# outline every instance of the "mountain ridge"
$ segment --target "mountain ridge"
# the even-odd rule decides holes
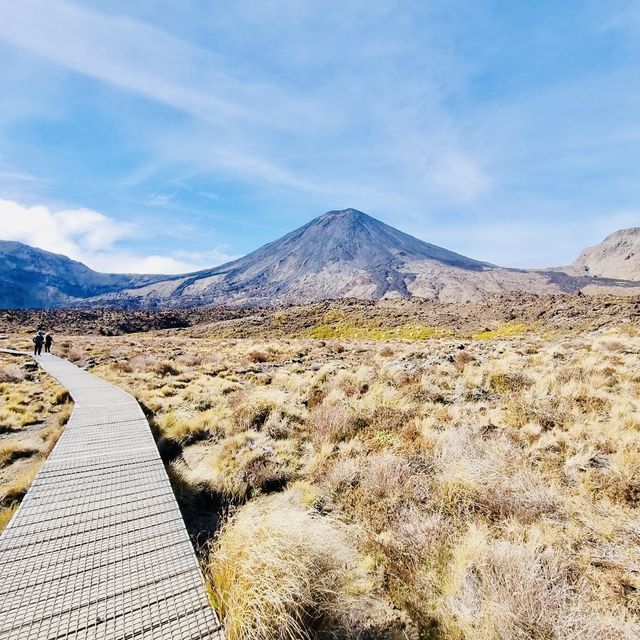
[[[0,241],[0,307],[51,308],[70,306],[97,306],[140,309],[198,307],[211,305],[268,306],[347,298],[370,300],[417,297],[450,302],[479,299],[504,292],[567,293],[594,286],[629,288],[633,283],[614,278],[594,277],[577,260],[568,267],[545,270],[510,269],[470,258],[416,238],[355,209],[330,211],[244,256],[219,266],[186,274],[170,275],[101,274],[65,257],[14,242]],[[614,249],[608,248],[607,260],[618,264],[620,258]],[[640,268],[638,260],[626,262]]]
[[[597,245],[584,249],[573,263],[567,267],[567,273],[589,275],[598,277],[613,278],[636,281],[640,280],[640,227],[632,227],[624,229],[620,229],[608,235],[602,242]]]
[[[72,302],[79,297],[88,297],[141,284],[145,284],[165,277],[160,275],[106,274],[94,271],[82,263],[71,259],[63,255],[35,248],[20,242],[0,240],[0,303],[5,309],[9,306],[31,308],[40,304],[57,306]]]

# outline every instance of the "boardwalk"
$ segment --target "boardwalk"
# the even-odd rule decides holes
[[[0,538],[0,640],[111,639],[133,638],[187,640],[223,638],[216,616],[208,602],[197,561],[145,416],[132,396],[66,361],[47,355],[39,358],[40,365],[70,390],[76,405],[65,432],[34,481],[15,517]]]

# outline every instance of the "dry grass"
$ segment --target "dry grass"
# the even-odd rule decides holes
[[[4,467],[18,459],[24,457],[29,457],[39,452],[39,449],[28,442],[13,440],[4,442],[0,441],[0,468]]]
[[[0,409],[0,531],[7,525],[29,487],[40,467],[59,438],[71,412],[68,394],[50,378],[38,371],[29,374],[20,367],[15,357],[0,354]]]
[[[17,510],[20,503],[16,502],[6,507],[0,507],[0,533],[4,530]]]
[[[170,468],[182,500],[192,500],[196,509],[203,494],[225,523],[209,557],[212,596],[225,618],[230,638],[314,637],[329,634],[357,638],[375,628],[375,636],[468,640],[640,638],[640,375],[637,368],[640,334],[628,326],[591,333],[543,335],[534,325],[504,324],[465,340],[433,335],[391,341],[377,331],[363,339],[336,340],[332,332],[321,339],[211,339],[203,331],[75,341],[84,361],[97,360],[95,372],[129,389],[152,412],[159,438],[170,444]],[[362,621],[362,607],[377,611],[376,623]],[[332,320],[324,323],[341,332],[345,327]],[[353,584],[365,586],[351,599]],[[322,571],[333,577],[325,584]]]
[[[269,640],[307,638],[317,633],[330,636],[353,633],[353,620],[348,619],[349,612],[362,606],[375,586],[375,578],[364,569],[363,559],[351,542],[346,528],[336,517],[324,516],[302,505],[295,491],[254,500],[244,507],[225,524],[208,559],[208,571],[217,608],[226,622],[226,631],[230,640],[249,640],[257,637]]]
[[[21,382],[26,378],[26,373],[16,365],[11,363],[4,366],[0,367],[0,383],[16,383]]]

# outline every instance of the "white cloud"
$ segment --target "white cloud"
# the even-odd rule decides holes
[[[191,253],[177,250],[168,255],[139,255],[123,249],[118,245],[119,241],[134,236],[137,231],[134,225],[121,222],[95,211],[82,208],[54,211],[42,205],[28,207],[10,200],[0,199],[0,239],[16,241],[66,256],[84,263],[95,270],[116,273],[186,273],[220,264],[235,257],[227,254],[224,249],[203,253]]]
[[[50,251],[64,254],[73,259],[82,260],[93,251],[103,251],[110,250],[116,241],[131,233],[132,225],[117,222],[101,213],[86,209],[67,209],[55,212],[44,206],[27,207],[9,200],[0,200],[0,235],[1,239],[18,241]]]
[[[171,256],[152,255],[146,256],[139,256],[126,252],[108,252],[95,255],[91,261],[94,268],[99,271],[110,272],[154,274],[163,274],[186,273],[203,268],[204,265],[196,264],[190,261],[184,261]]]
[[[206,121],[218,123],[222,120],[236,120],[290,130],[299,130],[301,111],[310,119],[316,110],[306,97],[281,92],[266,82],[251,82],[237,78],[223,57],[203,48],[182,40],[142,22],[121,16],[112,16],[63,0],[21,0],[20,3],[2,2],[3,19],[0,23],[0,38],[75,71],[152,99]]]

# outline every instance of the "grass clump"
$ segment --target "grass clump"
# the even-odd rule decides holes
[[[262,493],[280,490],[293,476],[298,464],[298,454],[296,444],[286,439],[273,440],[265,433],[249,431],[227,437],[210,447],[195,467],[184,471],[186,481],[207,488],[209,492],[220,496],[229,503],[240,503],[253,496]]]
[[[0,383],[18,383],[23,381],[26,376],[25,372],[16,365],[12,364],[0,367]]]
[[[529,328],[527,324],[515,322],[517,323],[505,323],[499,324],[493,329],[489,329],[473,334],[472,337],[475,340],[486,340],[508,338],[523,335]]]
[[[303,507],[295,491],[261,498],[243,507],[224,526],[209,557],[208,568],[214,603],[224,621],[228,640],[279,640],[283,638],[312,638],[318,635],[354,637],[358,635],[358,622],[351,617],[357,601],[365,598],[372,587],[371,579],[361,568],[361,558],[349,539],[344,525],[336,518],[321,515],[312,509]]]
[[[490,375],[489,382],[489,387],[494,391],[500,394],[519,392],[530,387],[534,384],[533,380],[529,377],[521,373],[514,373],[494,372]]]
[[[343,320],[330,324],[324,324],[314,327],[306,332],[306,337],[317,339],[362,339],[379,341],[384,340],[427,340],[433,338],[440,338],[452,335],[452,331],[448,329],[417,324],[408,324],[395,327],[385,327],[362,324],[353,324],[348,321]]]
[[[0,442],[0,468],[8,465],[18,459],[28,457],[38,453],[39,449],[28,442],[25,442],[17,440],[9,440],[5,442]]]
[[[17,501],[7,506],[0,506],[0,533],[6,528],[18,508],[19,504]]]

